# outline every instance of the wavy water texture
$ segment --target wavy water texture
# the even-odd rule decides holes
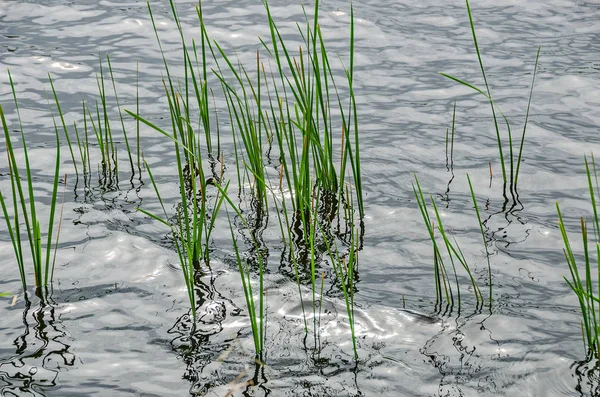
[[[355,320],[360,362],[353,362],[347,314],[338,288],[326,289],[320,308],[304,285],[302,291],[309,325],[318,324],[319,336],[306,332],[293,271],[274,251],[268,256],[266,366],[254,363],[252,339],[242,288],[233,260],[228,224],[219,219],[212,244],[214,261],[197,280],[198,324],[193,333],[179,261],[164,228],[135,211],[139,205],[152,212],[161,209],[148,181],[123,172],[117,180],[105,181],[94,170],[87,181],[69,176],[53,293],[47,305],[24,301],[8,235],[0,228],[0,292],[12,293],[0,299],[0,396],[180,396],[186,394],[216,396],[354,396],[597,395],[600,381],[596,362],[588,361],[581,340],[577,301],[562,279],[567,273],[553,202],[560,202],[568,229],[576,231],[580,216],[589,214],[582,154],[600,151],[600,79],[599,2],[591,0],[481,0],[471,5],[492,93],[520,136],[537,48],[542,47],[517,196],[504,200],[493,124],[485,98],[439,75],[440,70],[482,87],[482,82],[463,0],[354,2],[356,36],[355,83],[360,118],[366,230],[356,286]],[[139,65],[140,110],[149,121],[168,127],[168,107],[162,86],[164,71],[145,1],[62,1],[42,2],[9,0],[0,3],[0,100],[13,131],[18,129],[6,68],[12,71],[31,154],[36,186],[47,192],[51,178],[53,126],[48,73],[52,74],[68,125],[82,122],[81,99],[95,106],[99,58],[110,55],[122,108],[135,109],[137,61]],[[492,310],[476,306],[465,286],[463,308],[436,306],[432,272],[433,252],[412,192],[413,174],[418,173],[424,192],[435,197],[447,230],[456,236],[483,290],[487,292],[487,263],[465,175],[470,173],[485,224],[494,290]],[[203,1],[208,33],[230,53],[252,66],[260,37],[269,37],[263,5],[253,0]],[[178,191],[174,166],[167,161],[173,143],[143,127],[142,147],[169,209],[175,208]],[[347,1],[331,0],[322,4],[320,24],[331,53],[347,59],[350,15]],[[180,39],[166,2],[151,2],[163,48],[175,76],[182,77]],[[286,40],[298,41],[294,23],[304,18],[297,1],[273,0],[270,6]],[[177,2],[186,35],[199,37],[193,1]],[[452,168],[446,166],[446,132],[456,99],[456,132]],[[278,245],[278,229],[273,218],[261,237]],[[5,161],[0,162],[0,191],[11,189]],[[119,148],[123,146],[115,103],[109,103]],[[225,160],[232,164],[231,139],[224,133]],[[72,173],[65,147],[61,172]],[[233,164],[224,176],[234,179]]]

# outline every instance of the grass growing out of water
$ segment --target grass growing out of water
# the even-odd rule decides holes
[[[175,142],[176,157],[179,180],[181,202],[176,212],[174,221],[168,214],[164,206],[160,191],[157,185],[149,165],[145,162],[146,169],[159,201],[163,215],[157,215],[140,208],[138,210],[170,228],[178,255],[184,278],[193,319],[196,320],[195,275],[201,273],[201,263],[208,264],[209,260],[209,251],[210,237],[224,198],[226,194],[217,193],[214,206],[211,211],[207,206],[206,187],[198,189],[198,184],[204,182],[196,177],[194,170],[189,177],[184,175],[184,162],[180,152],[186,148],[181,149],[181,145]],[[224,192],[228,191],[226,185]]]
[[[354,221],[350,215],[345,217],[352,230],[348,257],[342,254],[329,231],[333,217],[340,217],[338,204],[345,202],[344,210],[353,213],[348,204],[354,200],[348,195],[346,170],[350,167],[360,218],[364,214],[361,183],[357,109],[353,87],[354,27],[353,13],[350,24],[350,67],[345,70],[349,97],[345,105],[337,86],[319,24],[319,1],[315,4],[312,24],[307,18],[304,31],[298,24],[298,32],[303,44],[293,53],[284,40],[272,16],[269,5],[265,3],[270,31],[270,42],[261,39],[267,57],[257,51],[252,72],[231,60],[220,46],[216,46],[227,67],[217,73],[225,94],[234,137],[239,185],[245,179],[251,180],[255,201],[263,209],[268,208],[267,191],[271,191],[278,216],[282,239],[290,248],[289,257],[296,278],[304,320],[305,331],[309,333],[308,312],[302,292],[300,275],[304,273],[310,280],[312,311],[312,326],[316,343],[319,338],[320,306],[316,241],[323,241],[344,297],[355,357],[358,358],[354,325],[354,269],[356,265],[360,234],[354,227]],[[270,186],[266,164],[273,152],[278,153],[279,189]],[[328,197],[329,205],[335,207],[327,217],[320,214],[318,209],[323,197]],[[293,239],[291,232],[299,220],[301,239]],[[307,252],[306,258],[298,258],[297,249]],[[233,76],[234,84],[228,82],[226,73]],[[287,202],[291,202],[293,220],[287,207]],[[290,193],[289,201],[285,199],[286,192]],[[336,141],[339,153],[335,153]],[[249,312],[251,305],[247,297]]]
[[[206,49],[209,45],[203,24],[201,24],[201,55],[193,41],[193,53],[195,64],[187,48],[175,6],[171,0],[171,10],[181,37],[185,75],[182,82],[173,79],[161,45],[159,36],[152,10],[148,3],[148,8],[164,63],[166,78],[163,83],[170,114],[171,131],[167,131],[144,118],[128,110],[125,111],[135,119],[167,137],[173,142],[175,155],[174,164],[177,170],[180,202],[173,222],[164,207],[160,191],[151,172],[150,167],[145,163],[153,186],[164,214],[160,216],[140,208],[140,211],[169,227],[172,232],[182,268],[193,318],[196,319],[195,275],[201,273],[201,263],[208,264],[210,237],[218,214],[226,194],[227,185],[222,194],[220,185],[211,210],[209,203],[207,186],[213,183],[218,186],[222,178],[223,167],[220,175],[213,174],[212,182],[206,178],[203,168],[203,148],[211,150],[210,120],[207,82],[196,77],[197,60],[202,59],[202,78],[207,79]],[[194,116],[199,116],[198,128],[194,128]],[[201,8],[197,6],[198,17],[202,20]],[[205,146],[202,145],[202,137],[205,137]]]
[[[229,59],[221,47],[216,43],[217,48],[228,66],[241,90],[241,94],[237,93],[236,89],[228,83],[222,74],[217,74],[223,87],[230,118],[236,158],[236,164],[238,168],[238,184],[242,186],[241,180],[247,178],[253,180],[252,189],[259,210],[267,209],[267,187],[265,183],[265,164],[263,138],[267,133],[266,129],[268,124],[261,108],[262,101],[261,90],[261,65],[259,52],[256,53],[256,70],[257,82],[256,87],[252,82],[244,66],[240,64],[241,74],[237,72],[236,68]],[[243,178],[241,174],[239,158],[240,155],[247,170]],[[246,153],[237,150],[240,140]],[[254,111],[253,103],[258,108]]]
[[[489,102],[492,113],[494,127],[496,135],[497,144],[503,179],[505,192],[508,185],[512,191],[515,189],[518,181],[520,166],[522,160],[526,131],[535,80],[541,48],[542,47],[538,47],[529,96],[523,127],[521,138],[518,142],[518,153],[515,160],[515,153],[516,149],[513,143],[513,138],[510,124],[506,116],[493,99],[491,91],[483,63],[480,50],[477,39],[475,27],[469,1],[465,0],[468,14],[470,27],[481,73],[484,81],[485,89],[481,89],[470,83],[445,73],[440,72],[440,74],[463,85],[468,87],[483,95]],[[501,135],[499,119],[497,113],[499,113],[506,126],[508,142],[508,159],[505,158],[505,147]]]
[[[83,143],[77,133],[77,140],[81,152],[87,149],[87,157],[89,160],[89,141],[87,137],[87,121],[89,121],[97,141],[101,156],[100,173],[101,182],[105,185],[110,185],[114,183],[118,183],[119,170],[118,147],[118,142],[113,133],[113,127],[111,124],[111,118],[108,107],[108,96],[105,79],[104,69],[101,60],[99,66],[99,73],[96,78],[100,101],[95,103],[95,109],[90,110],[84,103],[84,127],[86,135],[86,144],[82,150]],[[129,161],[131,174],[135,174],[135,168],[127,131],[125,124],[114,77],[113,70],[109,56],[106,57],[110,79],[119,116],[127,156]],[[82,155],[82,162],[85,163],[85,157]]]
[[[443,225],[442,219],[432,196],[430,196],[430,201],[433,208],[435,219],[431,218],[428,207],[417,177],[415,176],[415,182],[413,185],[413,190],[431,242],[433,246],[434,256],[434,279],[437,305],[445,304],[451,306],[456,305],[460,311],[462,304],[462,298],[456,263],[457,262],[463,267],[469,279],[471,288],[476,300],[478,306],[483,300],[481,292],[476,282],[465,257],[455,239],[451,242],[449,236],[446,232]],[[450,275],[443,256],[441,247],[445,247],[451,265],[452,275]],[[440,245],[436,236],[438,232],[443,242],[443,246]],[[453,291],[453,283],[456,287],[456,292]]]
[[[52,192],[50,198],[50,207],[47,222],[47,229],[43,232],[38,213],[39,199],[36,205],[36,194],[33,184],[33,177],[29,159],[29,155],[12,77],[9,71],[9,78],[13,95],[18,121],[25,168],[23,174],[21,173],[9,129],[2,106],[0,106],[0,118],[4,134],[11,186],[12,210],[6,197],[0,192],[0,203],[17,262],[24,292],[27,293],[27,284],[26,265],[30,260],[33,266],[34,280],[37,295],[44,299],[47,293],[47,287],[51,282],[54,269],[55,257],[52,252],[52,247],[59,178],[60,156],[60,145],[58,128],[54,119],[56,146],[56,158],[52,183]],[[27,242],[31,258],[26,258]],[[26,224],[23,231],[22,223]]]
[[[163,59],[167,78],[163,82],[171,120],[171,133],[128,110],[126,112],[140,122],[163,134],[173,142],[175,155],[174,163],[178,176],[180,204],[177,211],[175,221],[171,221],[164,207],[160,192],[147,163],[145,164],[165,216],[158,216],[142,209],[141,211],[171,228],[182,268],[193,318],[196,319],[195,275],[201,272],[201,263],[207,264],[209,260],[209,252],[210,236],[225,196],[220,190],[216,195],[212,211],[209,207],[207,186],[209,182],[203,170],[202,135],[206,139],[205,143],[210,155],[211,145],[210,136],[210,118],[206,80],[197,81],[194,63],[186,46],[174,3],[171,1],[172,12],[182,40],[183,56],[185,75],[182,85],[171,77],[168,64],[161,45],[152,10],[148,3],[148,8]],[[202,76],[206,78],[205,48],[208,44],[205,29],[201,26],[202,35],[201,54],[203,71]],[[199,125],[205,130],[203,135],[199,128],[195,129],[192,117],[194,104],[191,98],[195,98],[199,119]],[[213,183],[220,184],[223,170],[221,167],[221,175],[213,175]],[[194,60],[199,61],[197,47],[194,42]],[[198,15],[201,16],[201,8],[197,7]]]
[[[176,212],[176,221],[171,221],[164,207],[160,192],[152,174],[149,165],[145,164],[163,211],[164,217],[156,215],[142,209],[139,210],[171,228],[183,272],[193,318],[196,319],[196,304],[194,288],[195,284],[195,275],[201,271],[201,263],[209,263],[209,247],[211,234],[225,195],[217,192],[214,206],[210,209],[208,203],[208,196],[207,186],[210,182],[206,179],[202,166],[202,150],[200,140],[191,125],[189,109],[189,97],[182,96],[169,84],[173,92],[165,85],[165,93],[170,110],[172,134],[166,131],[137,115],[127,111],[133,117],[171,139],[174,144],[175,158],[175,164],[178,176],[180,204]],[[213,183],[218,184],[222,178],[222,173],[213,179]]]
[[[482,238],[482,241],[485,248],[487,264],[488,266],[488,273],[489,295],[489,304],[491,308],[491,306],[493,299],[492,293],[493,289],[493,284],[491,267],[490,260],[490,254],[488,248],[488,244],[485,233],[484,229],[484,225],[482,221],[474,190],[471,181],[470,177],[467,173],[467,178],[472,199],[474,208],[477,216],[478,223]]]
[[[332,70],[328,54],[319,24],[319,2],[315,1],[312,24],[307,20],[305,33],[298,25],[298,30],[304,42],[305,54],[301,46],[295,58],[286,45],[266,3],[271,39],[270,45],[263,41],[264,47],[275,60],[277,70],[283,89],[283,98],[279,96],[275,79],[272,84],[279,102],[277,107],[271,106],[272,119],[286,121],[279,124],[275,123],[274,129],[280,151],[280,157],[286,181],[294,195],[295,210],[300,211],[305,210],[305,203],[309,203],[314,193],[310,175],[312,164],[315,180],[324,191],[343,193],[347,162],[350,161],[354,179],[360,216],[364,215],[360,169],[360,158],[358,142],[358,128],[356,103],[353,88],[354,42],[354,19],[352,10],[350,22],[349,66],[346,70],[349,98],[348,109],[343,105]],[[334,144],[337,133],[341,141],[340,166],[337,172],[334,157]],[[288,103],[288,90],[292,95],[295,104]],[[336,128],[336,117],[341,124]],[[354,140],[354,146],[350,143]]]
[[[315,1],[312,22],[305,13],[306,22],[304,28],[298,23],[298,34],[302,42],[297,51],[287,45],[272,15],[269,5],[265,2],[271,40],[260,40],[276,67],[268,72],[264,64],[257,68],[264,84],[262,97],[266,99],[266,105],[261,107],[265,123],[279,155],[279,184],[281,191],[285,185],[290,193],[295,220],[301,223],[302,242],[296,239],[294,248],[292,236],[288,236],[292,265],[296,275],[305,323],[305,329],[308,333],[307,314],[301,290],[299,273],[306,271],[310,279],[314,339],[318,341],[322,299],[323,277],[318,267],[317,242],[324,243],[345,302],[355,359],[358,359],[354,320],[354,283],[360,243],[360,231],[354,226],[352,190],[355,194],[360,219],[364,216],[360,167],[359,132],[356,101],[353,87],[354,51],[354,17],[352,8],[350,17],[349,58],[345,71],[347,100],[344,101],[335,78],[328,51],[319,25],[319,1]],[[345,217],[351,230],[348,252],[344,255],[336,242],[337,237],[331,233],[331,222],[336,215],[339,219],[342,208],[352,214]],[[283,211],[277,211],[283,238],[294,222],[287,217],[285,194],[281,194]],[[295,247],[308,250],[308,257],[304,260],[296,256]],[[348,189],[347,174],[349,168],[353,189]]]
[[[354,359],[358,361],[358,355],[354,316],[354,310],[355,272],[358,266],[358,253],[360,249],[360,232],[358,227],[354,227],[352,231],[351,240],[347,255],[343,255],[339,249],[334,239],[327,236],[328,234],[321,230],[330,260],[340,287],[343,293],[343,297],[348,318],[348,324],[350,328],[350,334],[353,347]],[[315,290],[314,275],[313,277],[313,301]],[[322,293],[323,287],[321,284],[321,302],[322,300]],[[319,320],[321,313],[319,310]],[[322,304],[319,304],[320,309]]]
[[[265,315],[265,299],[266,292],[264,286],[264,261],[261,253],[258,249],[258,243],[252,238],[256,251],[256,258],[258,265],[258,275],[259,279],[258,292],[258,314],[257,311],[252,285],[252,277],[250,271],[250,267],[247,259],[243,259],[240,254],[232,223],[227,212],[231,232],[232,242],[244,293],[248,311],[255,350],[255,358],[260,362],[264,361],[262,357],[266,332]],[[239,209],[227,195],[225,191],[222,191],[223,196],[227,199],[229,204],[234,210],[245,226],[250,230],[249,225]]]
[[[266,4],[272,43],[262,45],[278,68],[269,76],[259,51],[251,71],[231,60],[222,47],[208,38],[200,4],[197,8],[201,37],[198,46],[194,40],[189,50],[174,4],[171,0],[171,11],[180,34],[184,75],[180,81],[173,78],[165,55],[162,51],[158,30],[150,6],[149,11],[163,59],[165,71],[165,97],[170,111],[171,127],[167,130],[126,109],[135,119],[167,137],[173,142],[175,151],[174,165],[178,170],[181,204],[173,222],[162,204],[161,194],[149,168],[149,174],[163,210],[163,215],[143,212],[171,228],[182,265],[192,311],[195,306],[193,276],[199,270],[200,262],[208,260],[208,239],[223,199],[227,199],[232,208],[237,208],[220,185],[222,174],[214,177],[220,195],[210,213],[207,203],[206,180],[202,165],[203,152],[211,153],[211,117],[208,104],[208,62],[212,60],[217,67],[212,71],[223,89],[233,135],[239,184],[246,178],[252,181],[254,199],[261,209],[268,209],[267,191],[274,193],[275,189],[268,184],[269,176],[265,169],[273,142],[279,151],[280,191],[286,184],[291,194],[293,216],[302,218],[304,245],[312,248],[311,273],[313,291],[317,290],[314,243],[318,230],[314,222],[319,216],[314,205],[322,191],[329,191],[340,197],[346,184],[346,169],[351,167],[360,215],[363,215],[356,105],[352,84],[353,79],[354,25],[351,18],[351,35],[350,66],[346,71],[349,99],[343,102],[334,81],[332,69],[318,24],[318,1],[315,7],[315,14],[312,25],[307,23],[306,33],[299,29],[306,50],[300,49],[297,59],[288,50]],[[252,299],[250,277],[247,266],[243,264],[234,237],[234,245],[250,313],[257,356],[262,352],[262,302],[257,311]],[[285,200],[276,203],[284,244],[292,244],[291,225]],[[293,251],[293,261],[300,290],[300,265]],[[337,248],[330,242],[331,257],[339,264]],[[347,270],[339,270],[340,277],[351,283]],[[356,249],[351,249],[351,267],[355,264]],[[334,143],[337,139],[340,153],[334,156]],[[346,300],[353,303],[353,296],[347,295]],[[258,293],[263,297],[262,281]],[[221,69],[220,61],[228,65]],[[233,75],[233,83],[227,79]]]
[[[339,91],[319,24],[319,1],[315,4],[312,24],[307,17],[305,29],[298,25],[298,36],[303,44],[296,50],[292,51],[285,42],[266,2],[265,4],[270,32],[270,41],[261,40],[267,56],[262,56],[259,50],[256,54],[256,65],[252,72],[231,60],[220,46],[216,45],[227,67],[217,73],[224,89],[235,141],[241,145],[243,161],[238,162],[238,174],[253,180],[252,184],[255,197],[259,203],[263,203],[268,189],[264,184],[267,143],[270,156],[273,143],[278,154],[280,186],[284,185],[291,191],[293,210],[307,215],[316,189],[332,192],[340,198],[343,194],[349,163],[360,216],[364,215],[360,169],[357,108],[353,87],[354,43],[354,21],[352,13],[350,24],[350,48],[349,67],[345,69],[348,99],[344,101]],[[233,76],[234,84],[228,82],[224,72]],[[248,169],[244,172],[240,171],[240,163]]]
[[[66,139],[76,176],[79,176],[79,163],[86,179],[91,172],[91,155],[90,151],[89,126],[92,130],[98,146],[100,158],[99,176],[101,185],[108,186],[118,183],[119,164],[118,157],[118,142],[113,133],[113,128],[111,124],[111,116],[109,110],[109,97],[106,85],[104,69],[100,58],[99,67],[99,74],[95,75],[100,100],[91,109],[84,101],[82,102],[83,130],[81,134],[77,124],[73,124],[75,139],[70,136],[52,78],[49,74],[50,83],[54,101],[61,124],[61,128]],[[106,59],[115,102],[117,106],[121,128],[132,175],[136,174],[132,152],[115,81],[112,65],[108,55]],[[141,171],[140,162],[139,121],[136,128],[137,148],[137,170]],[[139,98],[136,94],[136,106],[139,110]],[[79,155],[79,159],[74,155],[77,151]]]
[[[580,306],[582,317],[581,327],[585,346],[589,354],[600,360],[600,287],[594,283],[593,278],[600,276],[600,218],[598,214],[598,206],[597,199],[599,190],[598,177],[594,156],[590,164],[586,156],[585,162],[588,186],[593,213],[592,226],[594,232],[590,235],[586,220],[582,217],[580,223],[582,237],[584,260],[582,272],[577,264],[576,257],[566,230],[558,202],[556,206],[559,220],[558,224],[564,243],[564,253],[570,272],[570,279],[564,279],[577,296]]]

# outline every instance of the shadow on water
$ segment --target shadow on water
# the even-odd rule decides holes
[[[139,219],[134,219],[131,214],[134,214],[141,205],[143,200],[140,196],[140,191],[144,188],[144,184],[142,180],[137,180],[132,178],[129,182],[127,189],[120,190],[117,185],[110,189],[103,185],[98,185],[94,187],[87,185],[81,187],[76,185],[73,191],[73,201],[81,205],[72,210],[78,215],[73,221],[73,225],[86,225],[88,229],[85,234],[89,242],[93,239],[89,231],[90,227],[99,223],[103,223],[110,230],[124,231],[131,235],[141,236],[153,240],[157,240],[152,236],[148,236],[140,232],[137,228],[141,222]],[[158,241],[159,244],[164,245],[164,242]],[[83,188],[83,194],[80,193]]]
[[[507,240],[507,230],[514,221],[524,226],[527,223],[518,215],[524,210],[524,206],[520,200],[516,184],[508,184],[504,182],[502,188],[502,195],[503,199],[498,211],[490,213],[486,219],[482,221],[485,231],[487,243],[494,245],[500,250],[505,252],[510,244],[522,243],[526,240],[531,228],[526,231],[524,237],[520,240],[511,241]],[[445,192],[438,195],[445,204],[446,209],[448,209],[451,201],[450,194],[452,184],[455,179],[454,164],[454,149],[456,126],[456,100],[454,104],[451,125],[446,131],[445,160],[445,164],[446,170],[450,175]],[[491,226],[492,218],[499,217],[504,218],[504,224],[497,226],[493,231]],[[489,162],[489,188],[492,189],[493,177],[491,162]],[[491,198],[486,199],[485,212],[489,211]]]
[[[142,199],[139,194],[144,185],[141,175],[137,179],[135,174],[132,174],[128,181],[128,185],[126,190],[119,186],[117,174],[107,174],[99,169],[97,184],[92,185],[92,173],[85,174],[75,179],[75,183],[73,189],[73,201],[77,202],[86,203],[107,199],[111,201],[115,200],[112,196],[116,194],[119,196],[123,195],[124,202],[131,204],[141,205]],[[132,194],[136,197],[131,198]]]
[[[447,185],[445,193],[441,195],[442,201],[446,202],[446,208],[448,208],[450,200],[449,194],[451,185],[455,178],[454,169],[454,150],[455,132],[456,110],[456,102],[455,100],[453,111],[452,123],[451,128],[446,130],[446,144],[445,153],[446,165],[446,169],[451,175]]]
[[[215,278],[212,274],[208,276],[208,283],[196,279],[197,309],[197,320],[195,325],[189,312],[179,317],[175,324],[169,329],[168,334],[172,336],[170,343],[171,347],[185,365],[185,369],[182,378],[190,382],[189,395],[205,395],[211,392],[222,391],[224,396],[229,396],[241,394],[245,396],[255,395],[252,387],[257,386],[265,396],[270,395],[271,391],[266,386],[268,380],[265,374],[265,366],[256,360],[253,364],[251,360],[253,353],[242,346],[240,339],[247,337],[242,329],[231,335],[223,335],[223,323],[227,317],[234,318],[242,315],[242,310],[233,304],[233,302],[217,291],[214,284]]]
[[[293,310],[288,318],[271,317],[283,300],[292,299],[284,293],[277,298],[278,290],[285,290],[289,280],[284,277],[266,293],[271,304],[267,308],[266,322],[268,323],[264,356],[264,363],[254,359],[254,351],[249,344],[251,333],[246,312],[229,298],[232,294],[229,289],[236,289],[237,285],[231,285],[238,276],[219,270],[209,270],[203,274],[198,273],[195,280],[197,301],[197,319],[195,325],[189,312],[179,317],[169,331],[171,348],[185,366],[182,378],[190,382],[189,395],[250,396],[288,395],[327,396],[362,396],[358,384],[358,374],[364,369],[364,363],[356,363],[350,355],[343,357],[344,347],[337,345],[337,341],[317,338],[313,347],[312,332],[306,334],[295,317],[299,315],[299,310]],[[338,313],[331,304],[323,309],[323,323],[319,326],[339,329],[338,321],[342,321],[343,313]]]
[[[521,213],[524,211],[524,207],[519,198],[518,194],[515,194],[512,201],[506,200],[505,199],[501,209],[496,212],[490,214],[483,222],[484,227],[491,243],[495,245],[497,249],[509,255],[508,249],[510,245],[524,243],[530,234],[533,226],[527,227],[522,235],[518,238],[509,239],[509,228],[514,223],[523,226],[527,226],[527,221],[523,217]],[[498,218],[502,218],[501,224],[495,227],[491,226],[492,218]],[[507,206],[510,201],[511,203],[510,207]]]
[[[487,214],[487,216],[482,216],[482,222],[486,243],[490,247],[495,248],[496,250],[512,257],[514,253],[510,251],[509,247],[513,245],[525,243],[534,227],[533,225],[529,225],[525,213],[525,208],[521,200],[516,186],[509,186],[503,185],[503,199],[495,200],[489,196],[484,200],[484,204],[480,205],[482,214]],[[450,186],[455,178],[452,161],[447,164],[447,170],[451,175],[445,192],[437,194],[441,201],[446,203],[446,208],[449,208],[451,199],[450,194]],[[489,255],[492,256],[497,254],[490,250]],[[507,190],[510,194],[510,199],[506,194]]]
[[[235,339],[212,340],[223,332],[223,322],[227,316],[235,316],[240,314],[241,310],[233,305],[231,301],[219,293],[215,288],[213,274],[208,276],[208,284],[196,277],[195,290],[197,298],[197,320],[195,325],[189,312],[179,317],[175,324],[169,329],[168,334],[172,336],[170,343],[171,347],[185,365],[185,371],[181,377],[191,383],[189,391],[191,395],[204,395],[216,387],[228,383],[220,374],[212,373],[206,374],[205,368],[216,362],[221,361],[227,356]]]
[[[577,385],[575,389],[580,396],[600,396],[600,366],[597,360],[590,356],[588,359],[574,362],[571,366],[571,369],[574,374],[574,376],[577,380]]]
[[[61,371],[73,366],[76,358],[70,350],[69,338],[60,318],[55,311],[54,301],[47,304],[40,303],[37,307],[32,307],[32,302],[27,299],[22,317],[23,325],[23,332],[13,340],[15,351],[11,356],[0,360],[0,396],[44,396],[46,391],[50,391],[59,387],[58,378]]]
[[[492,337],[492,331],[484,325],[485,321],[490,318],[491,314],[483,314],[477,307],[474,312],[466,316],[446,317],[442,322],[442,329],[424,345],[420,351],[439,372],[441,376],[438,387],[438,396],[460,396],[464,395],[463,389],[472,389],[474,380],[478,382],[477,388],[479,392],[494,391],[494,381],[488,376],[484,376],[492,369],[485,363],[496,358],[497,354],[486,355],[489,349],[483,348],[482,344],[490,344],[494,346],[493,351],[498,351],[500,347],[500,342]],[[480,338],[472,336],[475,332],[483,334],[484,342],[469,342]],[[482,378],[487,380],[482,383]]]

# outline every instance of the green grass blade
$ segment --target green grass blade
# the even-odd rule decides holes
[[[517,166],[514,179],[515,187],[518,181],[519,172],[521,163],[524,144],[526,131],[527,126],[529,117],[530,109],[537,70],[538,68],[539,58],[541,50],[541,46],[539,46],[538,49],[535,62],[532,80],[528,102],[526,114],[524,122],[523,131],[520,143],[519,153],[517,159]]]

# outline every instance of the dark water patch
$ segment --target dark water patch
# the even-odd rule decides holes
[[[76,356],[70,349],[72,343],[60,317],[53,306],[47,304],[32,308],[31,303],[26,302],[22,317],[22,327],[21,332],[13,341],[14,351],[0,361],[0,389],[3,395],[29,395],[33,396],[44,395],[48,392],[59,387],[59,374],[75,364]]]

